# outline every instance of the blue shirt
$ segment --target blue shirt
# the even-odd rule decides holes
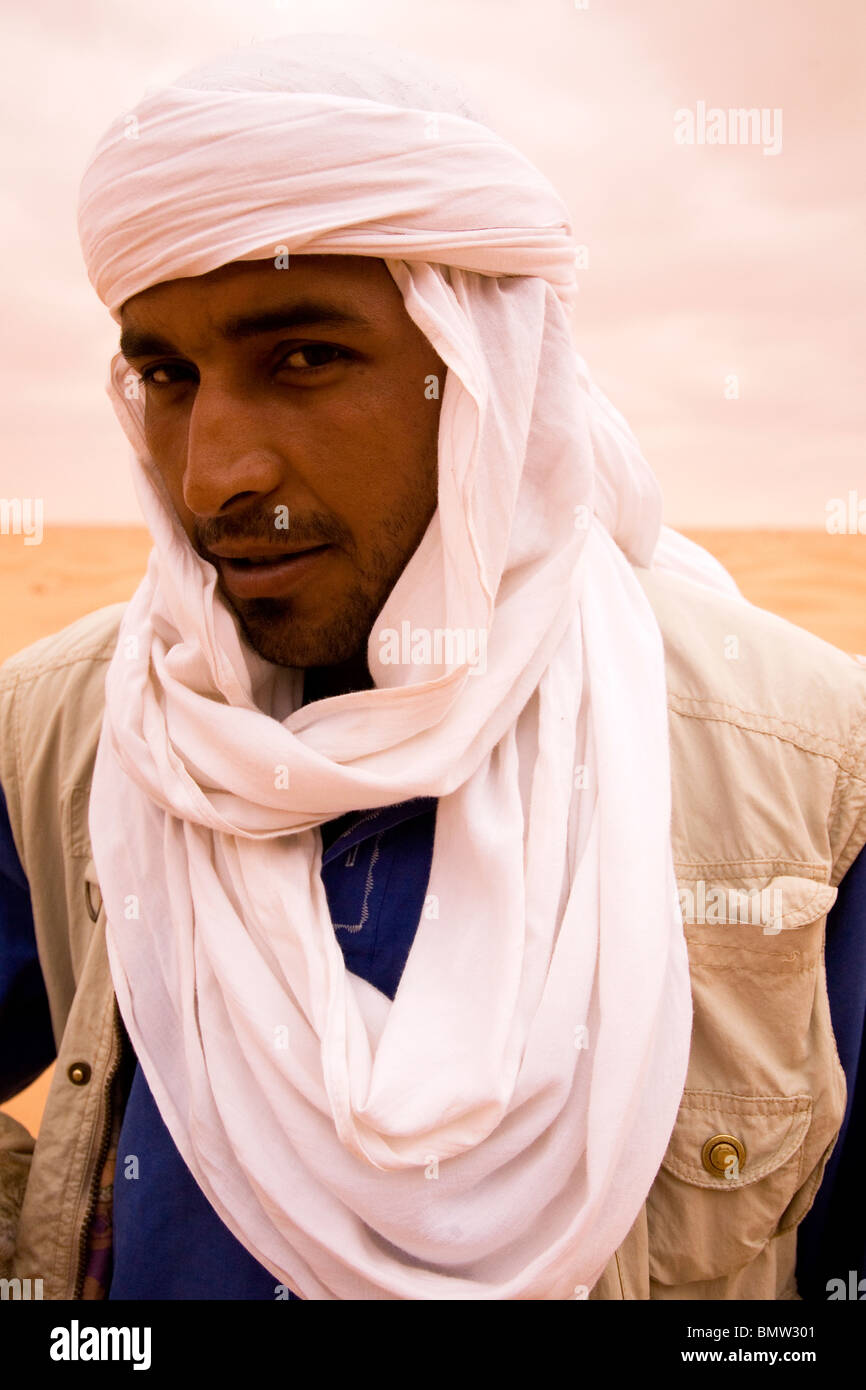
[[[137,1063],[122,1125],[114,1191],[114,1263],[109,1298],[161,1299],[274,1299],[277,1281],[231,1234],[208,1203],[177,1152]],[[322,877],[331,914],[347,967],[393,998],[424,907],[435,833],[435,800],[420,798],[372,812],[354,812],[322,826]],[[827,1280],[866,1270],[863,1223],[850,1218],[861,1207],[859,1174],[866,1109],[866,848],[844,879],[827,924],[826,964],[832,1023],[848,1086],[848,1101],[842,1129],[813,1208],[798,1228],[798,1285],[803,1298],[825,1299]],[[16,852],[0,787],[0,1100],[5,1100],[38,1076],[55,1056],[47,999],[38,962],[28,886]],[[137,1155],[139,1177],[124,1180],[124,1156]]]
[[[181,1158],[155,1104],[140,1066],[136,1068],[121,1130],[114,1187],[113,1222],[114,1265],[109,1299],[274,1299],[278,1281],[234,1237],[207,1201]],[[421,916],[432,857],[436,800],[419,798],[370,813],[354,813],[323,825],[322,877],[332,921],[348,967],[393,999]],[[139,1155],[138,1178],[124,1181],[124,1156]]]

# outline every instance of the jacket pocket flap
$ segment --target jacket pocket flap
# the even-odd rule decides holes
[[[662,1166],[673,1175],[695,1186],[718,1190],[735,1190],[757,1182],[785,1164],[802,1144],[810,1125],[812,1101],[808,1095],[779,1096],[745,1096],[722,1092],[685,1090],[676,1122]],[[723,1160],[716,1176],[705,1164],[704,1155],[713,1150],[713,1140],[718,1140],[717,1161]],[[735,1139],[742,1147],[743,1155],[729,1139]]]
[[[781,905],[780,921],[782,929],[798,928],[826,915],[834,904],[839,890],[831,885],[810,879],[787,875],[774,878],[770,884],[771,890],[777,890],[780,896],[777,900]]]
[[[778,875],[763,883],[738,876],[727,879],[680,879],[678,889],[685,928],[699,925],[703,930],[734,925],[762,927],[764,935],[775,935],[785,930],[796,929],[823,918],[837,900],[838,888],[818,880],[796,875]]]

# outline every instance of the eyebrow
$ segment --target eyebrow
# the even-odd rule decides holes
[[[219,336],[229,342],[240,342],[256,336],[292,328],[349,328],[370,329],[375,327],[369,319],[325,301],[305,300],[265,311],[228,318],[217,330]],[[120,340],[120,351],[127,358],[142,357],[162,353],[172,353],[178,351],[171,343],[148,331],[130,327],[123,330]]]

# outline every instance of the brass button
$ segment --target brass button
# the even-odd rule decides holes
[[[78,1062],[70,1065],[67,1072],[68,1077],[71,1082],[76,1085],[83,1085],[87,1083],[91,1076],[91,1068],[89,1064],[85,1062]]]
[[[746,1148],[740,1140],[730,1134],[717,1134],[706,1141],[702,1150],[701,1158],[704,1169],[714,1176],[727,1176],[730,1171],[735,1178],[746,1164]],[[732,1160],[736,1162],[732,1168]]]

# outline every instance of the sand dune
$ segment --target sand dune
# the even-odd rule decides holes
[[[28,547],[20,536],[0,536],[0,660],[39,638],[52,633],[94,609],[130,598],[144,573],[151,544],[147,530],[135,527],[111,528],[47,527],[41,545]]]
[[[866,536],[832,536],[822,532],[689,530],[688,534],[715,554],[733,575],[746,597],[848,651],[866,654]],[[148,532],[139,528],[49,527],[39,546],[25,546],[21,536],[0,536],[0,660],[95,608],[129,598],[144,572],[150,547]],[[4,1107],[36,1133],[50,1077],[50,1072]]]
[[[733,531],[691,530],[686,534],[712,552],[729,569],[747,599],[759,606],[773,611],[845,650],[866,654],[866,535],[829,535],[824,532],[800,531]]]

